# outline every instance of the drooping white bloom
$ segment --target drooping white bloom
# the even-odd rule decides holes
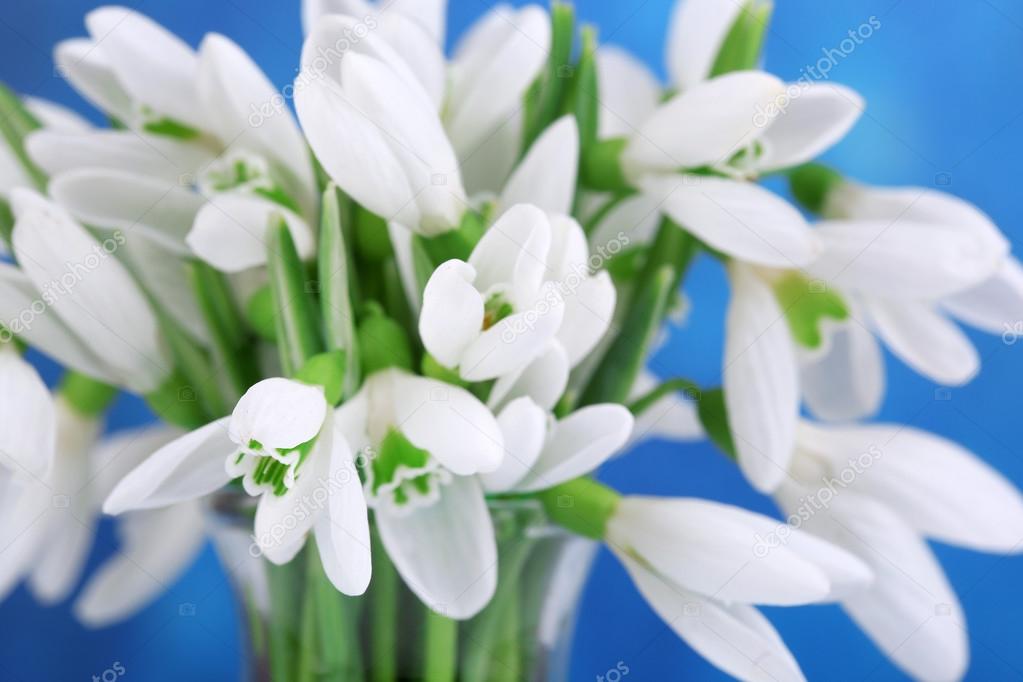
[[[727,505],[695,499],[627,497],[622,498],[607,523],[605,539],[654,610],[687,643],[716,666],[741,680],[803,680],[801,671],[772,625],[750,604],[789,605],[829,600],[850,590],[861,589],[871,581],[869,568],[847,552],[799,531],[792,531],[788,544],[764,553],[756,553],[757,538],[775,532],[780,522]]]
[[[466,390],[390,368],[371,375],[357,395],[339,408],[336,421],[351,443],[371,461],[365,488],[385,549],[409,588],[432,609],[454,619],[471,618],[489,602],[497,583],[497,553],[493,527],[478,474],[496,471],[505,455],[501,427],[486,407]]]
[[[875,335],[909,366],[940,384],[961,385],[973,378],[979,369],[979,357],[971,342],[950,317],[995,334],[1009,333],[1023,316],[1023,283],[1018,262],[1010,256],[1007,241],[987,216],[962,199],[925,188],[876,189],[845,181],[829,192],[824,208],[825,220],[815,227],[823,247],[820,257],[806,269],[815,277],[847,299],[854,312],[846,323],[835,328],[825,352],[804,357],[802,376],[808,405],[822,419],[859,419],[877,410],[884,389],[884,366]]]
[[[125,267],[113,255],[119,244],[114,238],[99,243],[63,209],[33,191],[19,188],[11,193],[11,206],[16,219],[11,240],[19,266],[0,264],[0,319],[7,329],[67,366],[96,378],[127,387],[142,394],[152,392],[170,375],[173,365],[159,334],[158,322],[145,297]]]
[[[129,127],[131,131],[91,131],[70,135],[41,132],[29,137],[28,148],[34,160],[54,177],[50,192],[79,218],[99,227],[139,232],[176,255],[195,254],[224,271],[235,272],[265,263],[264,233],[271,214],[278,213],[288,222],[301,255],[311,255],[313,238],[307,223],[313,219],[316,188],[311,162],[301,134],[282,97],[244,51],[224,36],[207,35],[198,53],[146,17],[123,7],[103,7],[88,14],[86,21],[92,38],[66,41],[57,47],[56,59],[63,73],[86,97]]]
[[[260,496],[254,531],[256,543],[268,560],[280,564],[289,562],[303,546],[308,532],[314,531],[326,575],[341,592],[354,595],[364,593],[370,578],[369,532],[366,505],[350,447],[337,428],[322,388],[274,377],[260,382],[246,392],[230,417],[215,421],[166,445],[126,476],[107,499],[103,510],[113,514],[134,509],[150,509],[195,499],[219,489],[233,478],[241,477],[247,493]]]
[[[565,312],[564,302],[556,287],[547,282],[546,271],[551,248],[551,227],[547,216],[536,207],[520,205],[511,208],[488,230],[474,249],[467,262],[452,260],[443,264],[433,273],[424,290],[419,329],[425,347],[436,360],[446,367],[457,368],[463,379],[477,381],[499,377],[524,368],[541,355],[560,329]]]
[[[481,476],[486,491],[499,493],[510,492],[526,493],[547,489],[594,471],[626,443],[632,431],[634,421],[630,412],[620,404],[602,404],[583,407],[559,421],[526,396],[510,402],[497,417],[504,436],[505,456],[499,469]]]
[[[872,588],[844,596],[843,606],[881,650],[913,677],[925,680],[954,680],[962,677],[968,662],[968,643],[965,620],[958,600],[923,537],[978,550],[1001,553],[1019,553],[1023,548],[1023,497],[1008,481],[974,455],[950,441],[910,427],[898,425],[871,425],[847,427],[823,427],[805,422],[800,425],[797,455],[792,464],[791,476],[779,490],[778,501],[800,528],[840,545],[866,562],[877,576]]]
[[[551,27],[548,12],[536,4],[517,8],[499,3],[491,9],[466,32],[455,47],[450,67],[444,121],[470,193],[495,192],[504,185],[515,163],[522,145],[522,103],[526,92],[547,61],[551,44]]]
[[[434,103],[404,59],[380,37],[370,32],[356,42],[344,38],[359,25],[353,17],[330,15],[321,19],[310,33],[303,48],[302,68],[295,84],[296,109],[310,144],[321,164],[338,186],[375,214],[423,234],[435,234],[456,228],[467,206],[458,163],[443,128]],[[336,48],[342,40],[348,49]]]
[[[322,16],[332,14],[346,15],[358,20],[348,37],[351,41],[361,40],[367,32],[374,32],[400,55],[439,109],[443,103],[446,74],[446,61],[442,50],[444,41],[446,0],[395,0],[371,2],[367,0],[303,0],[302,15],[305,32],[310,33]]]

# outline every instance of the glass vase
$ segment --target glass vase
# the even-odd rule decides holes
[[[252,535],[254,499],[232,490],[210,500],[214,542],[237,593],[245,627],[246,659],[242,679],[262,682],[351,681],[380,682],[467,680],[472,682],[533,680],[557,682],[568,679],[570,649],[579,597],[590,570],[596,546],[549,523],[540,505],[532,500],[495,500],[488,503],[498,543],[498,585],[493,599],[478,615],[467,621],[452,621],[427,609],[402,582],[373,532],[373,576],[369,590],[362,597],[347,597],[336,591],[323,573],[313,541],[287,566],[274,566],[260,557]]]

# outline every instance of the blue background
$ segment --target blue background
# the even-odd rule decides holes
[[[938,186],[983,206],[1016,244],[1021,242],[1019,153],[1023,150],[1023,3],[1006,0],[860,0],[854,3],[813,0],[779,0],[768,44],[767,69],[791,81],[873,15],[882,27],[830,72],[833,80],[855,87],[868,101],[868,111],[852,134],[826,158],[853,176],[876,183]],[[120,661],[131,680],[228,680],[238,678],[239,630],[228,587],[211,550],[169,592],[132,621],[104,631],[86,632],[72,620],[67,604],[40,609],[22,589],[0,606],[0,680],[88,680]],[[980,454],[1019,485],[1023,485],[1023,461],[1020,456],[1019,378],[1023,376],[1023,346],[971,333],[983,356],[984,373],[969,386],[943,393],[889,357],[889,393],[881,416],[948,435]],[[635,680],[723,678],[676,638],[645,605],[613,558],[602,552],[587,588],[574,649],[572,680],[589,681],[624,662]],[[1000,558],[939,546],[935,548],[965,606],[972,638],[971,680],[1023,679],[1023,558]],[[224,32],[246,48],[279,86],[293,78],[301,39],[297,2],[238,0],[179,0],[132,3],[195,45],[206,31]],[[87,107],[53,71],[50,48],[58,39],[84,34],[82,14],[98,4],[95,0],[4,0],[0,16],[0,78],[24,93],[48,97],[87,112]],[[751,491],[732,464],[705,445],[683,447],[653,442],[607,467],[604,478],[626,492],[708,496],[774,514],[772,503]],[[767,610],[811,680],[894,680],[902,677],[835,606]],[[709,384],[718,382],[725,288],[722,274],[712,263],[700,261],[687,288],[694,306],[689,324],[654,359],[657,373],[686,375]],[[662,49],[671,0],[578,0],[579,14],[599,26],[602,40],[630,48],[663,76]],[[481,0],[451,0],[449,36],[457,36],[492,4]],[[117,405],[112,426],[121,427],[147,419],[144,409],[126,398]],[[110,529],[105,527],[90,562],[94,565],[115,546]],[[181,604],[194,604],[194,615],[182,615]]]

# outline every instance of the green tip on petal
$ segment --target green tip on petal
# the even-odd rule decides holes
[[[785,314],[793,338],[804,347],[811,349],[818,349],[823,341],[821,326],[827,319],[842,321],[848,319],[849,313],[847,305],[838,293],[828,288],[825,282],[817,280],[809,280],[799,272],[789,272],[775,282],[773,288],[776,297]]]

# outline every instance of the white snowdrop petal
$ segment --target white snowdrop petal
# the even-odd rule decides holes
[[[599,125],[598,134],[601,139],[633,135],[659,105],[661,86],[645,64],[624,50],[609,45],[600,47],[597,52],[597,66],[599,101]]]
[[[431,276],[423,292],[423,304],[418,327],[424,345],[429,353],[443,365],[450,368],[457,367],[463,351],[478,337],[483,326],[484,314],[484,302],[481,294],[473,285],[477,273],[471,265],[457,260],[451,260],[438,267]]]
[[[187,256],[185,238],[198,212],[205,202],[202,196],[181,185],[115,168],[85,167],[59,174],[51,182],[49,188],[51,196],[79,220],[96,227],[121,230],[129,234],[136,230],[147,231],[153,239],[158,239],[167,248]]]
[[[1010,257],[1005,259],[994,275],[977,286],[942,300],[940,305],[953,315],[967,324],[987,332],[997,334],[1016,333],[1023,328],[1023,268],[1016,258]]]
[[[501,195],[500,205],[530,204],[550,213],[570,214],[574,199],[579,152],[579,133],[574,116],[567,115],[552,123],[533,144],[526,155],[513,172]]]
[[[383,545],[408,587],[431,609],[450,618],[464,620],[473,617],[491,600],[497,585],[497,552],[493,527],[480,483],[473,477],[458,477],[441,489],[439,499],[432,505],[406,515],[395,515],[386,511],[378,511],[376,518]]]
[[[884,396],[885,382],[884,358],[879,344],[872,333],[854,313],[852,318],[832,330],[828,346],[822,355],[806,357],[801,361],[800,378],[802,396],[808,408],[819,418],[834,421],[848,421],[869,417],[879,409]]]
[[[315,248],[315,239],[312,229],[304,219],[287,208],[262,197],[238,193],[215,194],[198,212],[185,241],[189,248],[201,259],[223,272],[235,273],[266,264],[267,254],[266,235],[271,222],[276,216],[285,220],[300,258],[311,259]]]
[[[548,413],[527,397],[522,397],[509,402],[498,415],[498,423],[502,430],[505,452],[501,465],[497,470],[480,476],[484,488],[489,492],[502,492],[510,490],[533,470],[542,451],[547,437]]]
[[[763,172],[792,167],[812,160],[826,151],[844,137],[860,117],[865,107],[864,99],[850,88],[833,83],[798,83],[789,85],[785,107],[759,139],[764,151],[756,166]]]
[[[228,436],[228,418],[223,418],[182,436],[160,448],[127,474],[116,486],[103,503],[104,513],[115,515],[131,510],[156,508],[202,497],[219,489],[231,480],[225,469],[225,460],[238,449]]]
[[[772,104],[784,91],[785,85],[775,77],[763,72],[743,71],[728,74],[697,85],[659,106],[630,140],[623,153],[622,161],[629,173],[638,174],[647,171],[675,172],[680,169],[722,165],[762,135],[771,121]]]
[[[200,145],[148,134],[117,130],[98,130],[81,133],[68,133],[42,129],[26,137],[26,150],[34,162],[50,176],[85,168],[102,168],[160,180],[168,186],[191,182],[199,170],[212,161],[214,155]]]
[[[782,522],[711,501],[679,498],[648,498],[629,496],[622,499],[607,525],[607,539],[618,553],[634,552],[661,574],[684,588],[727,602],[791,605],[819,601],[830,596],[831,584],[823,569],[786,546],[774,547],[762,556],[756,553],[758,538],[783,526]]]
[[[553,425],[546,444],[535,464],[515,486],[516,490],[527,492],[546,489],[594,471],[626,443],[632,431],[634,420],[630,412],[623,406],[616,404],[598,404],[581,408]]]
[[[763,265],[787,268],[799,267],[811,262],[821,251],[814,232],[797,209],[780,197],[759,185],[720,178],[687,175],[677,176],[648,176],[639,182],[641,189],[661,201],[661,210],[680,225],[714,248],[744,261]]]
[[[810,273],[842,291],[860,292],[876,296],[897,296],[901,298],[934,300],[969,289],[995,275],[1007,252],[1005,242],[978,237],[976,231],[949,225],[916,220],[908,214],[887,218],[825,221],[815,225],[814,232],[821,244],[820,255],[806,267]]]
[[[93,40],[82,38],[76,38],[59,42],[54,51],[54,59],[59,73],[83,96],[100,109],[126,125],[133,124],[134,108],[131,97],[120,83],[109,62]]]
[[[120,244],[115,237],[100,243],[58,206],[29,190],[17,189],[12,194],[12,208],[16,217],[12,242],[19,263],[38,288],[50,287],[51,307],[68,327],[115,371],[123,383],[142,394],[155,390],[170,373],[172,363],[160,337],[158,322],[145,297],[127,270],[113,254]]]
[[[565,296],[565,313],[557,337],[567,353],[570,366],[576,366],[593,350],[610,328],[616,305],[617,292],[609,274],[604,270],[592,277],[574,278],[566,282],[562,281],[562,291],[568,290]]]
[[[792,455],[799,404],[798,376],[793,341],[785,318],[770,288],[749,268],[733,265],[729,271],[733,295],[727,312],[723,380],[728,417],[742,471],[754,487],[765,492],[772,490],[783,480]]]
[[[45,473],[54,455],[56,425],[56,413],[53,399],[47,387],[33,366],[24,359],[9,342],[0,347],[0,463],[4,468],[21,471],[29,475],[39,477]]]
[[[547,349],[520,372],[513,372],[499,377],[495,382],[488,399],[488,405],[495,410],[511,401],[521,397],[528,397],[546,411],[552,411],[566,389],[569,377],[569,365],[567,355],[560,343],[552,342]]]
[[[236,444],[246,447],[253,439],[266,449],[292,449],[310,440],[319,434],[329,411],[323,388],[283,378],[270,378],[262,381],[249,388],[239,401],[230,419],[229,432],[231,438]]]
[[[167,590],[193,562],[204,544],[203,520],[199,504],[188,502],[162,509],[137,512],[121,521],[122,548],[120,553],[102,565],[86,584],[73,606],[73,611],[78,620],[90,628],[103,627],[128,618]]]
[[[411,375],[395,370],[388,370],[373,376],[372,380],[388,386],[393,407],[396,426],[415,447],[426,450],[446,468],[460,476],[493,471],[501,464],[504,448],[500,427],[491,412],[474,396],[464,389],[431,379]]]
[[[200,108],[196,107],[196,81],[198,62],[195,52],[177,37],[144,15],[124,7],[104,6],[87,13],[85,20],[90,35],[104,55],[120,83],[135,101],[149,106],[158,117],[164,116],[201,128],[205,121]]]
[[[892,351],[912,368],[939,383],[947,385],[961,385],[967,383],[978,373],[980,366],[979,354],[967,336],[955,323],[927,304],[892,300],[871,299],[867,305],[870,316],[880,336]]]
[[[370,549],[371,545],[367,505],[352,452],[343,434],[335,429],[329,471],[329,505],[326,514],[320,514],[314,525],[315,537],[326,574],[336,588],[343,593],[352,596],[362,595],[369,585],[372,567]]]
[[[726,673],[746,682],[802,682],[804,678],[795,660],[769,622],[754,608],[740,604],[725,604],[690,591],[651,571],[623,553],[617,553],[640,592],[651,607],[675,633],[698,653]]]

